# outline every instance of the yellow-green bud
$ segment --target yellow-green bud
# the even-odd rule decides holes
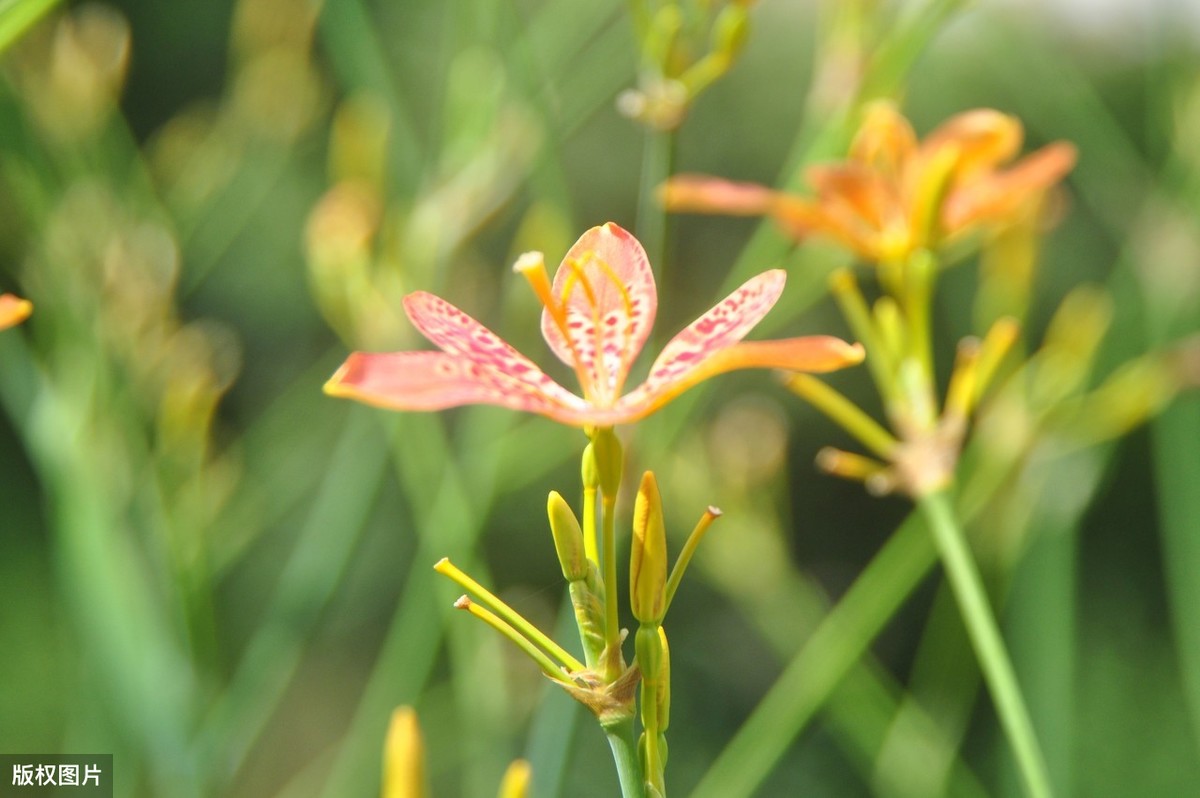
[[[525,798],[529,793],[532,776],[532,770],[528,761],[519,759],[511,763],[504,775],[497,798]]]
[[[385,743],[383,784],[382,793],[383,798],[421,798],[426,795],[424,765],[424,746],[415,711],[409,707],[399,707],[393,712]]]
[[[595,455],[595,449],[592,443],[588,443],[583,452],[581,467],[581,477],[583,485],[586,489],[595,489],[599,487],[600,480]]]
[[[661,638],[658,632],[661,627],[653,626],[640,626],[635,635],[635,651],[639,668],[642,674],[644,684],[659,685],[663,662],[664,651]]]
[[[722,9],[714,24],[712,37],[713,43],[713,51],[732,58],[739,54],[748,38],[749,28],[749,14],[745,8],[733,4]]]
[[[593,455],[597,481],[601,491],[606,497],[613,498],[617,495],[621,481],[623,460],[623,453],[621,443],[611,427],[597,429],[594,433],[590,446]],[[585,454],[585,469],[587,459]]]
[[[631,608],[635,617],[643,624],[657,624],[661,622],[666,607],[667,557],[667,548],[660,493],[653,472],[647,471],[644,476],[635,502],[633,524],[633,539],[630,564],[630,588]]]
[[[667,731],[669,724],[670,700],[670,657],[669,648],[665,631],[660,625],[657,630],[660,642],[661,652],[661,662],[659,668],[659,681],[656,696],[658,704],[658,729],[661,735]],[[665,764],[666,758],[665,737],[660,740],[661,756]]]
[[[558,492],[551,491],[548,498],[548,516],[555,547],[565,580],[572,582],[584,579],[588,573],[588,563],[585,553],[583,536],[579,522],[568,504]]]

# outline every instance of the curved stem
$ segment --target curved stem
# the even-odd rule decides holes
[[[972,557],[948,496],[944,491],[936,491],[918,498],[918,505],[928,523],[983,673],[993,697],[1001,724],[1015,752],[1017,764],[1029,795],[1035,798],[1049,798],[1052,794],[1046,768],[1016,676],[986,594],[981,577]]]

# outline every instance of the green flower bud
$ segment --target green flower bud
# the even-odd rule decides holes
[[[664,650],[657,626],[640,626],[635,635],[635,651],[639,668],[642,674],[643,685],[651,685],[657,688],[660,684],[660,679],[664,657]]]
[[[583,486],[587,489],[596,489],[599,485],[600,481],[595,454],[595,448],[590,441],[585,448],[583,453],[581,467],[581,475]]]
[[[585,553],[582,531],[579,522],[568,504],[558,492],[550,491],[547,506],[550,526],[556,551],[564,577],[569,583],[584,579],[588,573],[588,563]]]
[[[647,471],[644,476],[635,502],[633,524],[633,540],[630,565],[630,598],[633,615],[643,624],[659,624],[666,610],[667,548],[660,493],[653,472]]]
[[[670,700],[670,655],[665,630],[661,626],[657,629],[660,642],[661,652],[661,661],[659,669],[659,681],[656,696],[658,707],[657,716],[659,733],[663,734],[667,731],[669,724]],[[660,738],[660,755],[665,765],[666,759],[666,743],[665,736]]]
[[[607,497],[612,498],[616,496],[621,482],[623,459],[622,445],[611,427],[595,430],[590,446],[594,459],[597,481],[601,491]],[[585,452],[585,469],[587,459]]]

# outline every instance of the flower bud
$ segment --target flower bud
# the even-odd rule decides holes
[[[547,506],[550,526],[556,551],[564,577],[569,582],[585,579],[588,573],[588,562],[585,554],[583,537],[580,525],[569,505],[557,491],[550,491]]]
[[[659,667],[659,683],[656,696],[658,728],[660,735],[667,731],[669,724],[670,702],[670,654],[665,629],[659,625],[657,630],[661,649],[661,663]],[[666,754],[665,737],[660,740],[661,754],[665,764]]]
[[[633,543],[631,552],[630,577],[631,608],[635,617],[643,624],[657,624],[661,622],[666,607],[667,557],[666,535],[662,511],[661,498],[653,472],[647,471],[644,476],[635,502],[633,524]]]
[[[658,689],[664,658],[663,638],[658,634],[661,627],[644,625],[639,627],[635,635],[635,650],[638,666],[641,672],[644,686],[651,685]]]
[[[593,444],[589,442],[585,448],[582,456],[581,469],[581,477],[584,488],[593,490],[599,487],[600,479],[596,461],[595,448]]]
[[[415,711],[410,706],[396,708],[392,715],[385,743],[382,798],[421,798],[426,795],[424,767],[424,746]]]
[[[596,471],[597,483],[605,496],[611,498],[616,496],[621,480],[623,460],[623,453],[621,443],[610,426],[595,431],[590,445]],[[585,469],[587,459],[585,455]]]
[[[524,798],[528,795],[532,778],[532,768],[528,761],[519,759],[512,762],[505,772],[497,798]]]

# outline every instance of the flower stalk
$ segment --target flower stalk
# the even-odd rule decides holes
[[[928,524],[993,699],[1002,725],[1015,753],[1019,771],[1031,798],[1050,798],[1052,793],[1045,763],[1010,659],[980,576],[954,512],[950,498],[944,490],[917,496],[917,503]]]

